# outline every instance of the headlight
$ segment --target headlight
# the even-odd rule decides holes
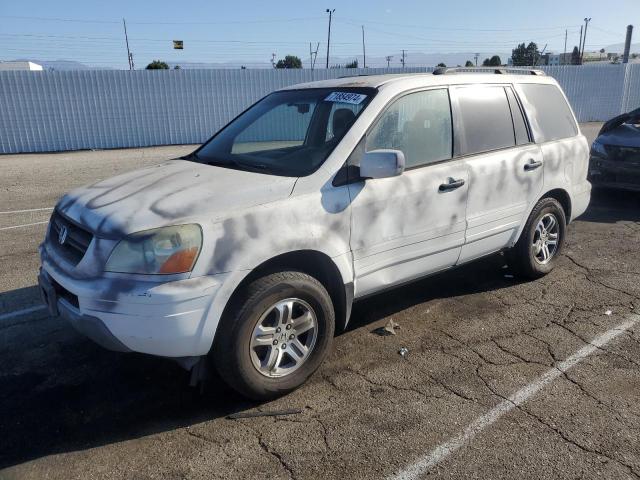
[[[123,273],[150,274],[172,274],[188,272],[192,270],[202,245],[202,232],[200,226],[196,224],[183,225],[166,227],[139,232],[128,236],[119,242],[111,254],[106,264],[105,271]]]
[[[594,141],[591,147],[591,153],[596,154],[602,156],[606,156],[607,154],[606,150],[604,145],[596,140],[597,141]]]

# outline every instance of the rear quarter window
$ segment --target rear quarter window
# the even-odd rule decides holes
[[[557,86],[550,84],[520,84],[517,89],[524,97],[526,105],[526,112],[533,130],[536,143],[542,143],[575,136],[578,132],[572,112],[566,100]]]

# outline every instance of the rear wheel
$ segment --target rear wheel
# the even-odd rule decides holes
[[[212,352],[217,370],[226,383],[245,396],[258,400],[270,399],[287,393],[301,385],[320,365],[330,349],[335,327],[333,306],[329,295],[321,283],[309,275],[299,272],[280,272],[256,279],[241,291],[230,311],[220,326]]]
[[[516,244],[508,253],[507,257],[510,265],[518,275],[534,279],[545,275],[553,269],[564,244],[566,229],[566,219],[564,211],[559,202],[552,198],[542,198],[534,208],[528,219],[520,238]]]

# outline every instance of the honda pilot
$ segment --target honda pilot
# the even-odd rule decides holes
[[[591,189],[587,177],[589,146],[557,81],[539,72],[461,73],[441,70],[431,74],[365,76],[336,79],[291,86],[270,94],[251,106],[188,156],[107,179],[67,193],[56,205],[41,249],[40,289],[52,315],[62,315],[80,332],[106,348],[173,358],[196,373],[209,359],[226,383],[247,397],[270,399],[297,388],[318,368],[330,350],[335,331],[346,327],[354,300],[503,251],[512,269],[524,278],[538,278],[555,268],[565,240],[567,225],[587,209]]]

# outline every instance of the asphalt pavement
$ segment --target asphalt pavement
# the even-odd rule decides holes
[[[188,375],[171,361],[141,355],[107,352],[79,335],[62,320],[49,318],[39,302],[35,285],[38,262],[36,248],[42,239],[51,207],[64,191],[124,171],[187,153],[193,146],[54,154],[0,156],[0,371],[0,477],[41,479],[262,478],[320,479],[325,478],[489,478],[640,478],[640,194],[595,190],[588,212],[569,226],[567,244],[557,269],[543,279],[525,283],[513,277],[501,254],[364,300],[355,305],[349,330],[336,336],[331,356],[306,385],[284,398],[261,404],[246,401],[214,379],[202,391],[188,387]],[[235,412],[267,412],[293,408],[302,411],[294,415],[228,419]],[[375,332],[392,318],[400,326],[395,335],[381,336]],[[600,124],[586,124],[582,129],[592,140]]]

